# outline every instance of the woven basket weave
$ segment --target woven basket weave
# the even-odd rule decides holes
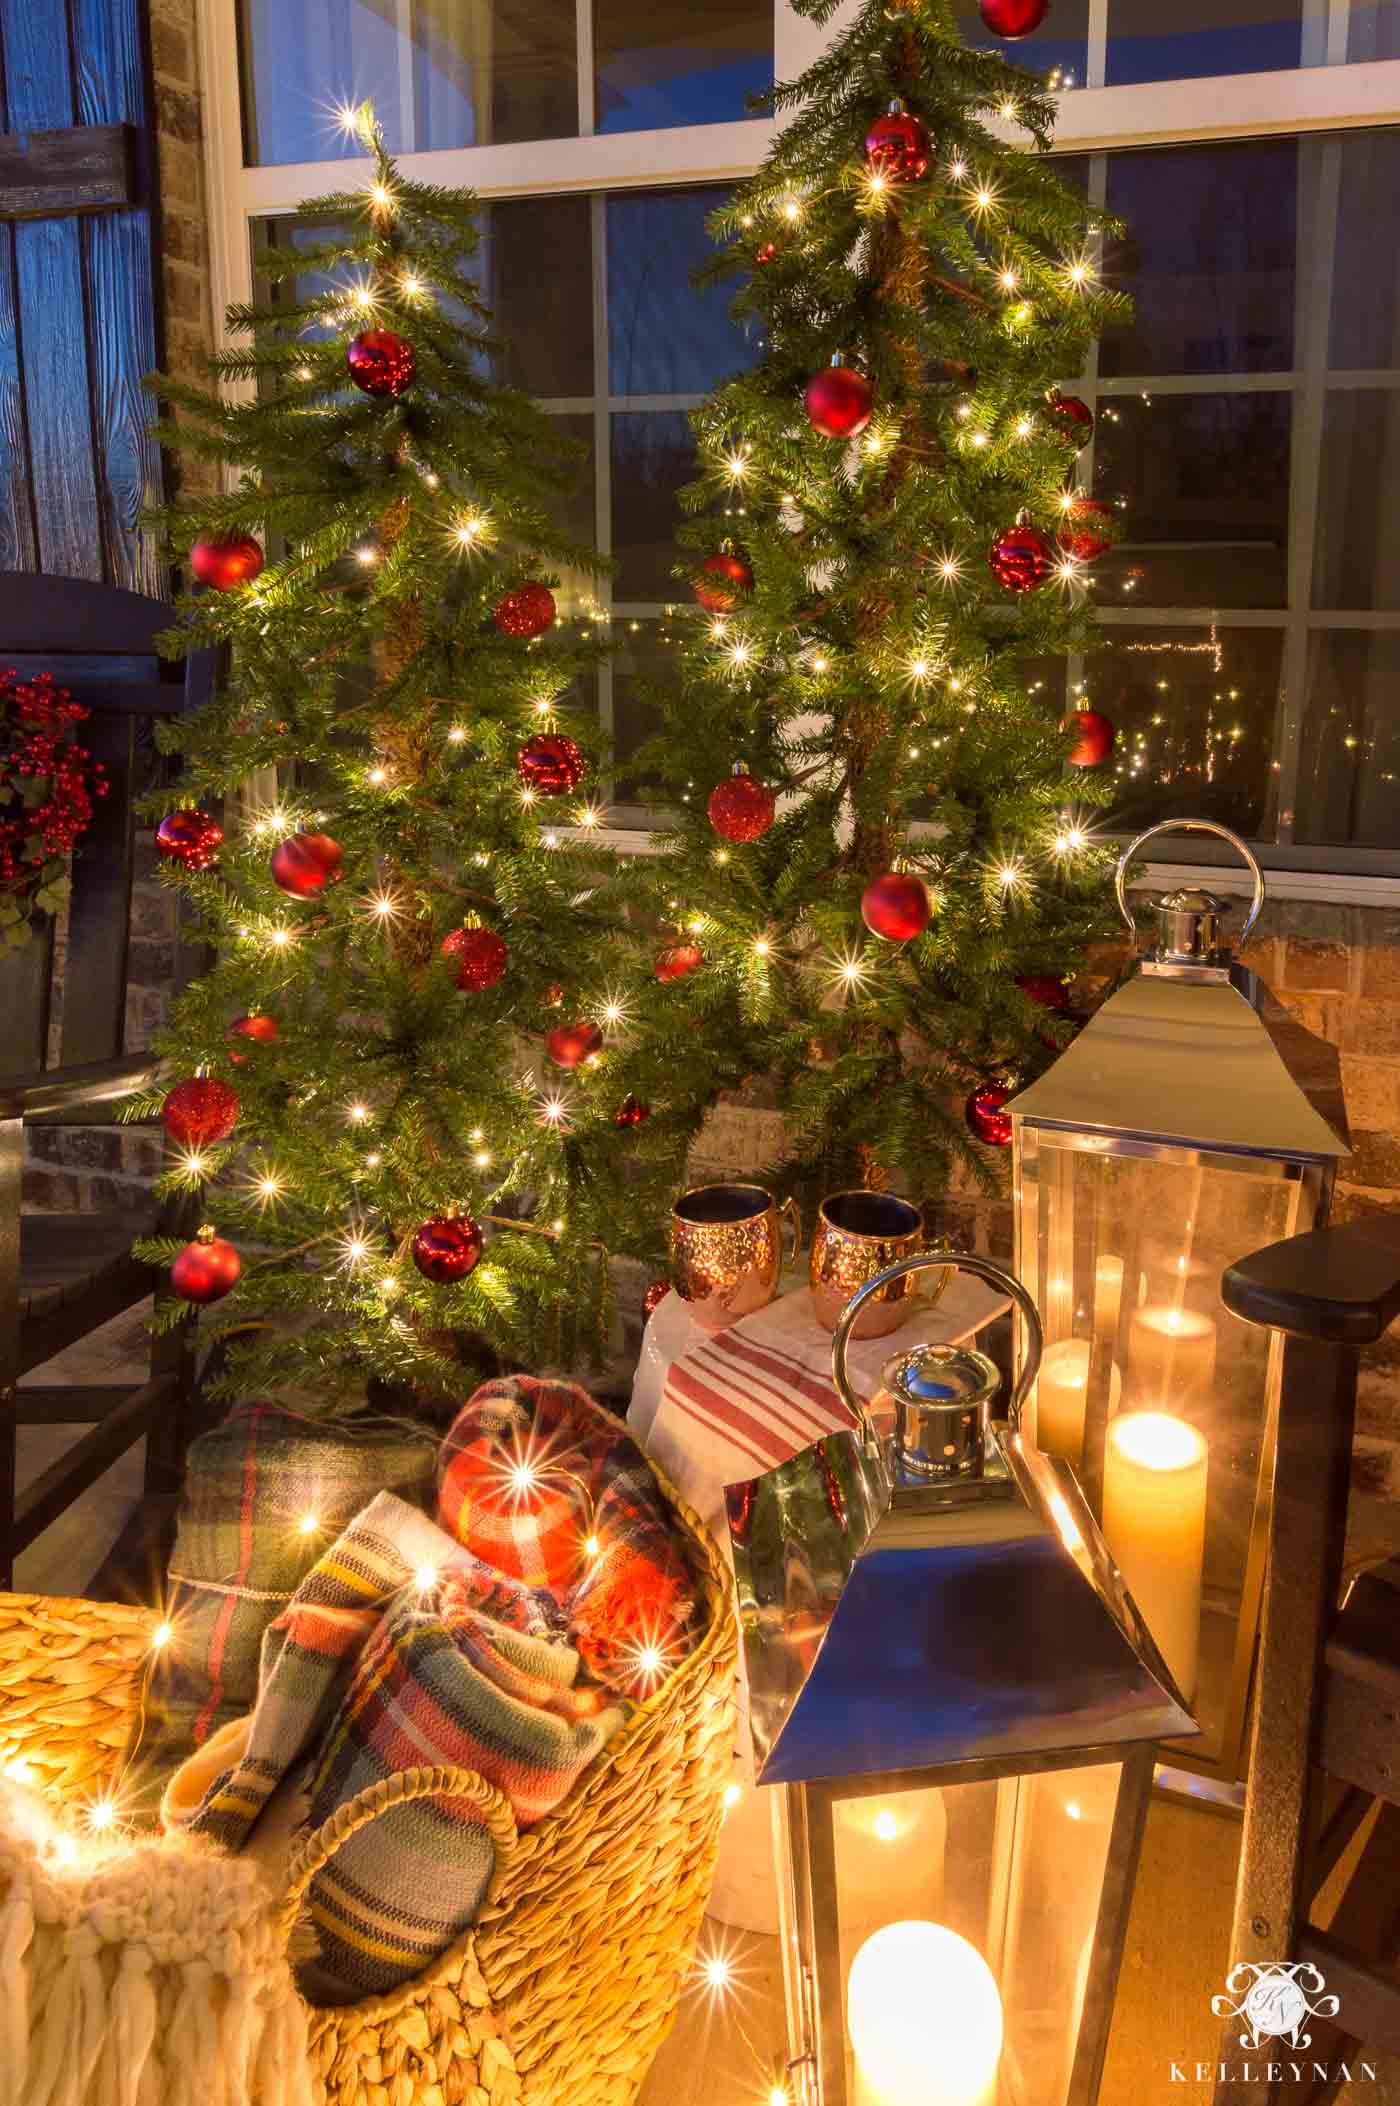
[[[328,2106],[630,2106],[670,2024],[689,1968],[713,1874],[732,1744],[736,1634],[728,1572],[702,1523],[662,1479],[699,1578],[706,1635],[589,1768],[560,1808],[520,1836],[506,1800],[475,1773],[451,1769],[409,1770],[361,1794],[297,1847],[289,1867],[286,1918],[289,1928],[309,1879],[352,1831],[406,1797],[461,1793],[479,1803],[497,1843],[496,1870],[477,1922],[422,1974],[389,1995],[309,2012],[311,2064]],[[109,1781],[139,1697],[156,1616],[144,1610],[79,1600],[0,1594],[0,1763],[23,1757],[36,1784],[89,1796]]]

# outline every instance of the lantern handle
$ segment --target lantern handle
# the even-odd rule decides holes
[[[1185,818],[1159,822],[1138,835],[1120,857],[1115,874],[1115,892],[1120,913],[1135,941],[1137,933],[1134,918],[1126,896],[1126,870],[1139,849],[1152,838],[1167,833],[1208,833],[1221,839],[1237,849],[1253,877],[1253,896],[1251,906],[1237,942],[1242,946],[1247,940],[1257,921],[1265,900],[1265,881],[1258,861],[1246,842],[1225,826],[1208,820]]]
[[[865,1402],[859,1398],[850,1383],[847,1367],[848,1344],[855,1322],[864,1304],[882,1287],[917,1271],[937,1267],[974,1274],[1005,1293],[1017,1307],[1026,1326],[1026,1357],[1015,1386],[1008,1413],[1013,1431],[1018,1427],[1023,1406],[1038,1373],[1043,1349],[1043,1329],[1036,1305],[1020,1280],[995,1261],[972,1254],[945,1251],[910,1255],[871,1279],[850,1299],[842,1313],[832,1340],[832,1369],[834,1385],[868,1447],[878,1447],[879,1438]]]

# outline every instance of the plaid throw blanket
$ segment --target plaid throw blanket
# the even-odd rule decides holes
[[[191,1444],[166,1608],[174,1635],[153,1662],[144,1711],[127,1751],[132,1781],[153,1795],[173,1768],[223,1723],[248,1711],[257,1693],[261,1639],[327,1544],[385,1487],[427,1507],[433,1494],[434,1442],[428,1431],[390,1422],[332,1426],[265,1403],[234,1410],[225,1422]]]
[[[474,1394],[449,1431],[441,1454],[438,1514],[443,1526],[480,1560],[550,1593],[568,1620],[569,1635],[592,1672],[612,1686],[634,1696],[648,1693],[690,1648],[687,1630],[695,1609],[695,1582],[667,1505],[646,1460],[625,1430],[582,1389],[569,1383],[516,1375],[487,1383]]]
[[[445,1763],[477,1771],[505,1792],[522,1827],[554,1808],[623,1720],[625,1709],[596,1686],[578,1685],[579,1655],[556,1635],[554,1606],[521,1584],[490,1571],[414,1509],[385,1493],[325,1553],[264,1639],[260,1693],[252,1720],[222,1735],[226,1766],[209,1778],[215,1747],[193,1757],[170,1783],[163,1809],[165,1822],[239,1848],[274,1794],[312,1756],[307,1819],[313,1828],[363,1789],[409,1767]],[[491,1836],[466,1802],[440,1798],[397,1806],[347,1840],[310,1886],[307,1916],[316,1951],[298,1962],[298,1985],[314,2004],[338,2004],[386,1990],[417,1973],[474,1919],[494,1864]]]

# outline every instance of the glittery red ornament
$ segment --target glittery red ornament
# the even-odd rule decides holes
[[[222,829],[210,814],[197,808],[185,808],[165,815],[156,829],[155,840],[158,853],[163,860],[189,871],[201,871],[213,865],[224,837]]]
[[[1005,39],[1014,40],[1030,34],[1042,24],[1049,9],[1049,0],[979,0],[979,14],[985,26],[994,34]]]
[[[1045,420],[1052,424],[1061,437],[1073,445],[1076,451],[1082,451],[1092,437],[1094,426],[1093,412],[1081,398],[1063,394],[1053,389],[1047,396],[1041,413]]]
[[[1054,547],[1049,537],[1029,522],[1019,522],[998,535],[989,553],[989,564],[995,578],[1004,589],[1017,594],[1037,589],[1052,575],[1056,560]]]
[[[1010,1143],[1012,1136],[1012,1119],[1003,1109],[1011,1094],[1010,1088],[998,1082],[988,1081],[980,1084],[969,1094],[964,1107],[965,1120],[974,1137],[988,1146],[1004,1146]]]
[[[615,1124],[622,1128],[637,1127],[651,1116],[651,1106],[629,1093],[618,1107],[613,1116]]]
[[[434,1218],[421,1224],[414,1234],[410,1248],[413,1263],[423,1277],[436,1284],[451,1284],[467,1277],[479,1262],[484,1242],[483,1232],[477,1222],[468,1216]]]
[[[264,551],[253,536],[243,534],[219,541],[196,542],[189,551],[190,572],[199,584],[223,592],[251,582],[260,574],[264,564]]]
[[[663,950],[656,959],[654,969],[655,978],[664,984],[682,979],[704,964],[704,951],[695,943],[678,943]]]
[[[562,1004],[564,997],[564,987],[559,983],[550,983],[546,989],[544,999],[547,1007],[556,1008]]]
[[[757,265],[765,267],[777,259],[780,253],[779,246],[776,241],[770,239],[761,244],[755,252],[754,260]]]
[[[1030,999],[1056,1013],[1068,1007],[1068,996],[1064,981],[1060,976],[1047,973],[1017,976],[1015,982],[1018,989]]]
[[[931,919],[932,905],[927,886],[919,876],[911,872],[891,871],[880,875],[866,887],[861,900],[861,915],[866,926],[876,935],[893,942],[906,942],[921,933]]]
[[[360,390],[371,397],[398,399],[412,384],[416,374],[416,356],[412,343],[389,329],[375,328],[363,332],[354,338],[347,347],[346,362],[351,379]]]
[[[236,1019],[229,1025],[229,1036],[234,1039],[250,1041],[256,1044],[271,1044],[278,1040],[280,1032],[276,1019],[266,1014],[250,1013]],[[229,1057],[234,1064],[242,1067],[247,1061],[250,1055],[231,1049]]]
[[[586,1019],[580,1019],[571,1024],[558,1027],[546,1035],[545,1045],[548,1056],[556,1065],[568,1069],[575,1069],[600,1049],[603,1043],[603,1033],[597,1025]]]
[[[1114,516],[1110,507],[1097,500],[1085,497],[1077,499],[1067,510],[1057,538],[1063,552],[1074,560],[1085,562],[1093,561],[1112,547]]]
[[[1110,719],[1100,712],[1092,709],[1074,712],[1066,721],[1064,728],[1078,732],[1078,741],[1067,757],[1069,765],[1082,768],[1099,766],[1111,756],[1115,738],[1115,727]]]
[[[161,1115],[166,1134],[179,1145],[193,1149],[218,1143],[232,1132],[239,1118],[240,1102],[237,1093],[230,1084],[214,1077],[204,1076],[187,1079],[175,1085],[166,1096]]]
[[[314,898],[328,885],[340,877],[342,852],[339,844],[330,836],[320,833],[299,832],[283,839],[273,851],[270,861],[271,875],[281,890],[301,900]]]
[[[218,1237],[211,1226],[206,1226],[177,1254],[170,1268],[170,1285],[179,1297],[194,1304],[207,1305],[219,1301],[236,1285],[241,1274],[241,1260],[235,1247]]]
[[[714,578],[726,580],[743,591],[751,590],[755,577],[750,566],[737,555],[721,552],[708,556],[701,565],[701,571]],[[694,597],[700,606],[712,613],[728,613],[738,605],[737,593],[697,580],[693,587]]]
[[[722,838],[735,843],[748,843],[760,838],[773,824],[776,811],[776,799],[773,791],[744,770],[738,768],[729,778],[715,786],[708,800],[707,809],[711,825]]]
[[[670,1291],[670,1281],[665,1279],[658,1279],[650,1284],[644,1293],[642,1306],[645,1318],[649,1319]]]
[[[440,955],[455,962],[455,985],[464,991],[483,991],[497,984],[507,969],[509,954],[508,945],[498,933],[484,926],[458,928],[448,933],[440,946]]]
[[[809,380],[804,397],[807,414],[814,429],[827,437],[848,438],[859,434],[868,423],[873,410],[874,394],[870,381],[862,374],[837,360]]]
[[[548,631],[557,619],[557,608],[553,593],[540,581],[528,581],[505,596],[495,608],[493,618],[498,629],[509,636],[522,639],[534,639]]]
[[[890,184],[903,184],[919,180],[927,173],[932,153],[931,139],[927,128],[920,118],[906,110],[902,103],[896,102],[867,132],[865,146],[867,164],[871,172]]]
[[[545,734],[532,739],[517,755],[517,774],[523,785],[542,797],[555,797],[567,794],[576,788],[586,772],[585,757],[575,741],[561,734]]]

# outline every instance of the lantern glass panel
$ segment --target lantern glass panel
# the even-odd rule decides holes
[[[1018,1216],[1019,1269],[1044,1315],[1048,1352],[1026,1422],[1030,1438],[1071,1462],[1152,1635],[1203,1730],[1180,1755],[1190,1766],[1233,1773],[1239,1757],[1258,1608],[1280,1361],[1277,1335],[1234,1319],[1220,1302],[1219,1279],[1233,1259],[1314,1226],[1324,1189],[1320,1170],[1287,1161],[1060,1131],[1025,1122],[1021,1134]]]
[[[818,1998],[823,2011],[841,2014],[840,2046],[827,2031],[821,2106],[839,2106],[836,2078],[844,2085],[844,2106],[1065,2106],[1069,2099],[1123,1773],[1120,1762],[1103,1762],[939,1785],[873,1777],[805,1787]],[[914,1926],[906,1953],[878,1939],[893,1925]],[[835,1907],[824,1906],[822,1862],[830,1862]]]

